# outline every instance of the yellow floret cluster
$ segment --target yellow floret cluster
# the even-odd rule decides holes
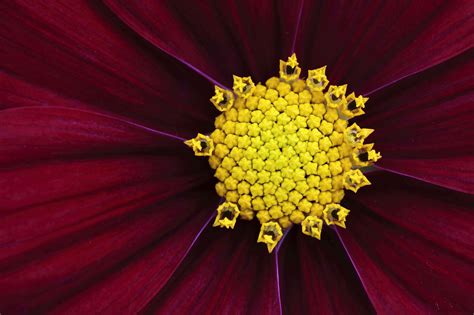
[[[362,142],[371,133],[372,129],[361,129],[355,123],[348,128],[348,119],[362,113],[366,98],[345,95],[347,86],[330,86],[328,90],[324,91],[329,83],[325,75],[325,67],[309,71],[307,80],[299,79],[301,70],[294,55],[285,62],[280,60],[280,77],[272,77],[263,84],[254,84],[250,77],[234,77],[234,88],[232,92],[216,86],[216,93],[210,101],[222,112],[215,120],[215,130],[208,136],[200,134],[186,143],[194,148],[195,154],[209,156],[209,164],[214,169],[217,180],[216,191],[225,201],[219,208],[214,225],[233,229],[237,218],[250,220],[256,217],[262,225],[259,241],[267,244],[271,252],[281,238],[284,230],[295,224],[301,224],[303,233],[320,239],[323,222],[344,227],[348,210],[339,205],[344,196],[344,188],[354,190],[370,183],[356,167],[366,166],[380,158],[380,154],[371,149],[373,145],[366,145]]]

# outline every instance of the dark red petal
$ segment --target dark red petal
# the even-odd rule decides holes
[[[343,248],[334,232],[328,228],[323,232],[321,241],[309,237],[302,234],[298,225],[291,231],[280,250],[280,276],[282,280],[282,303],[286,314],[369,314],[374,312],[369,300]]]
[[[144,313],[167,313],[200,314],[206,313],[213,314],[238,314],[242,313],[269,314],[274,314],[279,312],[278,282],[274,255],[269,255],[265,246],[256,242],[258,235],[258,225],[254,222],[245,222],[239,221],[233,231],[227,231],[209,226],[204,232],[188,256],[164,288],[144,310]]]
[[[435,1],[383,1],[377,2],[353,1],[349,3],[338,1],[305,1],[296,52],[301,56],[305,67],[313,68],[328,64],[329,79],[339,83],[349,83],[351,88],[360,94],[365,94],[447,60],[470,48],[474,40],[474,3],[470,1],[461,1],[455,2],[439,0]]]
[[[96,194],[95,198],[89,197],[76,197],[74,202],[50,205],[27,220],[15,222],[22,227],[29,225],[32,232],[41,228],[38,221],[41,216],[44,224],[48,224],[46,219],[57,221],[69,221],[68,215],[76,218],[72,223],[57,228],[43,235],[19,239],[14,242],[2,243],[2,252],[0,282],[0,303],[4,312],[13,313],[21,311],[28,313],[49,312],[53,310],[69,314],[137,312],[165,283],[185,254],[199,229],[206,221],[218,202],[215,198],[209,198],[210,187],[179,195],[168,201],[157,202],[157,193],[147,185],[143,184],[125,189],[110,190],[105,194]],[[14,239],[18,233],[13,224],[5,228],[2,220],[2,234],[6,233]],[[11,255],[11,247],[24,248],[21,252]]]
[[[474,234],[472,233],[474,196],[452,191],[407,178],[383,172],[375,172],[368,177],[373,184],[370,189],[362,190],[353,197],[354,201],[346,206],[351,210],[347,230],[340,229],[339,233],[378,313],[387,314],[424,314],[437,312],[446,313],[468,313],[474,309],[472,294],[474,290]]]
[[[359,125],[376,129],[369,140],[375,142],[383,157],[376,165],[388,170],[401,173],[453,189],[474,194],[474,130],[471,125],[474,120],[474,108],[472,102],[474,95],[474,53],[471,51],[443,64],[398,83],[373,95],[368,103],[367,114],[361,117]]]
[[[268,76],[277,73],[278,59],[287,57],[290,53],[300,6],[298,1],[284,1],[276,3],[272,1],[216,1],[180,2],[173,1],[159,2],[148,0],[133,1],[107,0],[107,4],[125,23],[154,45],[206,76],[212,81],[216,81],[230,87],[232,86],[232,74],[254,76],[254,80],[266,80]]]
[[[193,157],[192,150],[185,146],[180,138],[175,138],[171,135],[164,133],[112,117],[84,110],[58,107],[35,107],[14,108],[0,111],[0,165],[6,165],[17,164],[23,162],[37,162],[45,159],[98,157],[106,155],[148,153],[174,154],[189,159],[188,162],[199,161]],[[206,164],[203,158],[203,163],[199,163],[200,169]],[[183,166],[169,160],[177,167]]]
[[[48,105],[51,98],[56,103],[59,98],[66,99],[65,105],[82,107],[86,106],[121,115],[158,128],[179,134],[193,134],[198,127],[212,120],[212,113],[216,112],[208,100],[213,92],[212,86],[198,75],[165,54],[157,50],[126,27],[102,3],[66,0],[54,3],[44,0],[37,1],[10,1],[2,5],[0,13],[0,57],[4,72],[1,77],[1,106],[20,106],[31,105],[30,95],[40,105]],[[11,104],[5,104],[5,94],[9,100]]]

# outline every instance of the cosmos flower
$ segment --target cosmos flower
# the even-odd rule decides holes
[[[470,1],[383,2],[287,1],[104,1],[5,1],[0,14],[0,105],[0,313],[30,313],[288,313],[471,313],[473,309],[474,189],[473,75],[474,7]],[[367,138],[384,156],[364,174],[372,184],[355,193],[347,192],[340,205],[351,211],[343,227],[324,227],[318,240],[304,234],[296,224],[285,232],[271,254],[257,240],[261,224],[239,220],[231,231],[212,226],[221,200],[214,187],[217,182],[206,158],[196,158],[183,141],[212,133],[219,112],[209,101],[216,85],[232,91],[234,75],[251,78],[256,84],[278,75],[277,65],[295,52],[304,78],[308,71],[326,66],[327,79],[336,86],[346,85],[358,95],[369,98],[363,114],[354,120],[359,126],[376,130]]]

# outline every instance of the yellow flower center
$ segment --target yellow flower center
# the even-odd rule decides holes
[[[280,61],[280,76],[268,79],[265,84],[254,84],[251,78],[234,76],[233,92],[216,86],[211,102],[222,114],[215,119],[215,130],[209,135],[200,134],[195,138],[184,142],[192,148],[197,156],[208,156],[210,165],[215,171],[217,194],[226,200],[218,207],[214,226],[233,228],[238,218],[246,220],[257,218],[262,225],[258,241],[266,244],[270,253],[283,237],[284,230],[295,224],[301,224],[302,233],[320,239],[323,223],[344,227],[349,210],[339,204],[344,196],[344,188],[356,192],[360,187],[371,184],[358,168],[368,166],[380,158],[380,153],[373,150],[373,144],[364,144],[364,140],[372,133],[373,129],[362,129],[356,124],[348,125],[348,119],[363,114],[367,98],[352,93],[346,96],[347,85],[329,86],[324,67],[309,71],[306,80],[300,79],[301,69],[294,54],[285,61]]]

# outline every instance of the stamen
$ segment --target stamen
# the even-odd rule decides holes
[[[308,73],[308,77],[306,81],[306,83],[310,90],[315,91],[322,91],[326,88],[329,83],[329,82],[325,73],[326,67],[326,66],[313,70],[309,70]]]
[[[198,135],[194,138],[183,142],[187,145],[192,148],[196,156],[211,156],[214,150],[214,145],[212,139],[208,136],[198,133]]]
[[[297,66],[299,65],[295,54],[294,53],[288,58],[287,62],[280,60],[280,77],[285,80],[290,81],[298,79],[301,73],[301,68]]]
[[[281,227],[278,223],[274,222],[272,222],[262,223],[261,228],[257,242],[265,243],[267,246],[268,252],[271,253],[278,243],[282,237],[283,236],[283,232]]]
[[[344,106],[346,103],[346,99],[345,95],[347,87],[347,85],[343,85],[339,86],[331,85],[328,90],[325,94],[325,98],[328,106],[334,108],[341,107],[339,106]]]
[[[345,224],[346,218],[350,211],[347,209],[338,204],[331,204],[327,205],[323,212],[323,216],[325,221],[327,225],[337,225],[343,228],[346,228]]]
[[[319,217],[310,215],[305,218],[301,224],[302,228],[302,233],[318,239],[320,239],[323,225],[323,222]]]
[[[353,160],[355,165],[363,167],[371,165],[375,162],[381,158],[381,156],[380,152],[375,152],[377,151],[373,150],[372,149],[374,145],[373,143],[371,144],[367,144],[363,145],[358,148],[355,149],[352,155]]]
[[[362,145],[364,141],[374,130],[372,129],[368,129],[366,128],[362,129],[355,123],[353,123],[350,127],[346,129],[344,136],[345,136],[345,140],[350,144],[354,146],[358,146]]]
[[[220,112],[226,111],[230,108],[231,108],[234,102],[234,96],[232,92],[221,88],[217,86],[215,86],[215,95],[210,99],[212,103]]]
[[[215,227],[221,227],[229,229],[233,229],[235,226],[237,219],[240,213],[238,206],[236,204],[229,202],[223,202],[217,209],[217,215],[213,225]]]
[[[352,190],[353,192],[357,192],[359,188],[372,184],[370,182],[363,174],[360,170],[356,169],[357,170],[351,170],[345,173],[344,176],[344,187],[349,190]]]
[[[252,95],[253,92],[255,88],[255,85],[252,80],[251,77],[240,77],[235,75],[233,76],[234,82],[233,89],[236,94],[241,97],[245,99]]]
[[[370,185],[369,181],[358,168],[370,165],[382,157],[373,148],[373,144],[364,144],[365,139],[372,133],[372,129],[361,128],[355,123],[348,127],[347,119],[363,114],[367,98],[352,93],[346,96],[347,85],[330,85],[326,75],[326,67],[310,70],[306,79],[300,79],[301,69],[294,54],[285,61],[280,61],[279,77],[271,77],[263,84],[254,84],[251,78],[234,76],[233,92],[215,86],[215,94],[210,100],[221,113],[214,121],[215,130],[208,136],[200,134],[194,138],[185,142],[199,156],[207,156],[217,182],[215,186],[217,194],[226,200],[218,208],[214,226],[230,229],[234,227],[237,219],[250,220],[257,218],[261,225],[258,241],[266,244],[270,253],[282,238],[283,231],[295,224],[301,224],[302,234],[320,239],[323,224],[345,227],[345,221],[349,211],[339,204],[344,197],[344,189],[356,192],[363,186]]]
[[[368,98],[361,96],[355,97],[355,93],[350,93],[346,98],[346,103],[341,105],[340,109],[342,114],[349,118],[353,118],[353,117],[362,115],[365,113],[362,108],[365,108],[365,104],[368,100]]]

